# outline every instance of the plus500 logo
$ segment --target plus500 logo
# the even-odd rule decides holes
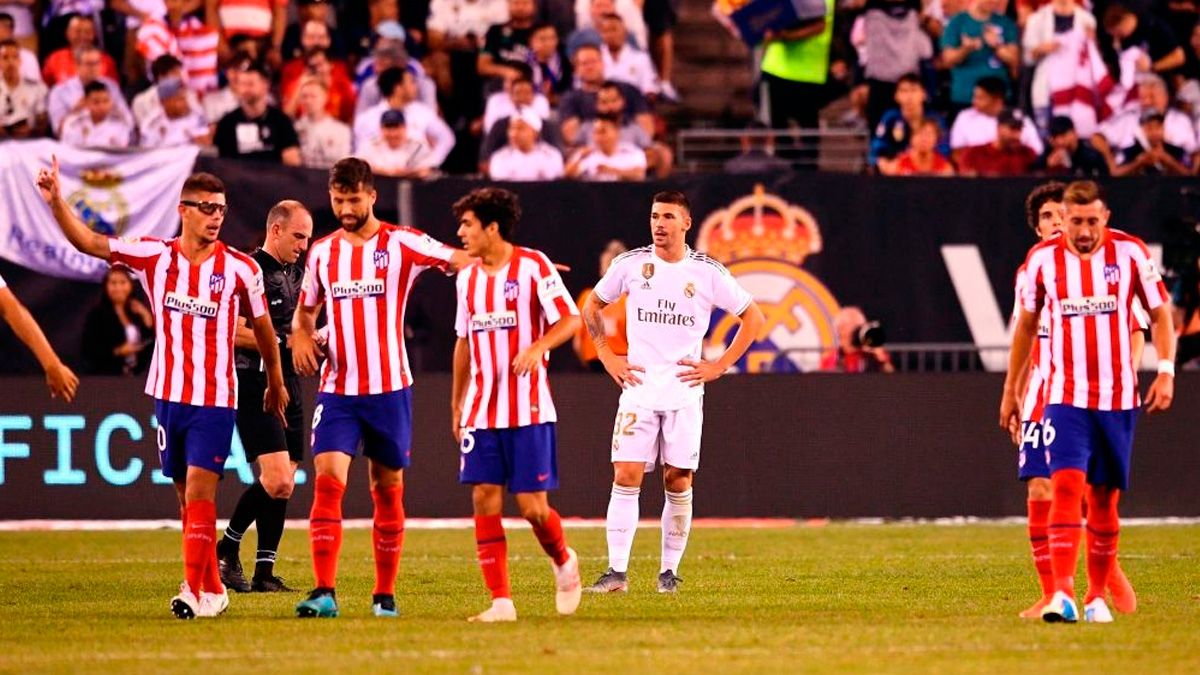
[[[48,434],[53,440],[52,445],[55,455],[52,468],[42,471],[45,485],[83,485],[96,478],[114,486],[128,486],[146,477],[154,484],[172,484],[158,468],[150,469],[139,455],[157,456],[155,438],[158,424],[153,415],[145,428],[131,414],[115,413],[103,417],[93,428],[84,415],[0,415],[0,486],[5,483],[8,462],[31,459],[31,441],[41,452]],[[240,437],[235,433],[225,470],[236,474],[241,483],[250,484],[254,479],[252,468],[246,461]],[[297,470],[296,483],[301,484],[307,481],[305,471]],[[114,450],[120,455],[114,459]],[[94,475],[85,469],[94,469]]]

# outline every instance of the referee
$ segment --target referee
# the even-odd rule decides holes
[[[313,229],[312,216],[300,202],[285,199],[272,207],[268,214],[265,243],[251,255],[262,269],[270,316],[280,343],[281,360],[290,402],[286,412],[287,427],[262,410],[266,381],[252,331],[240,323],[235,338],[238,379],[237,428],[249,462],[258,462],[260,478],[242,494],[217,549],[221,581],[230,589],[240,592],[268,592],[291,591],[274,572],[274,564],[284,527],[288,501],[293,491],[295,470],[304,456],[303,413],[299,380],[292,367],[291,353],[291,320],[298,302],[304,270],[300,260],[309,245]],[[257,522],[258,542],[255,570],[252,582],[246,581],[239,557],[241,539],[252,522]]]

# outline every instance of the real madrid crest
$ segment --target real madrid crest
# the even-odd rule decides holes
[[[83,222],[92,230],[108,236],[120,236],[126,229],[130,215],[130,208],[121,190],[124,179],[119,173],[107,168],[87,169],[80,172],[81,187],[68,195],[65,200],[75,211]]]
[[[643,264],[642,271],[642,275],[644,279],[648,280],[654,276],[655,270],[654,263],[648,262]]]
[[[683,292],[686,298],[690,298],[694,297],[695,293],[695,287],[694,283],[689,281],[685,284]]]

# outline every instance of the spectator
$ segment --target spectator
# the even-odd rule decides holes
[[[565,177],[593,181],[643,181],[646,176],[646,155],[634,145],[620,140],[621,119],[615,115],[601,115],[594,120],[594,125],[591,144],[578,150],[565,167]]]
[[[602,55],[599,47],[585,45],[575,52],[573,59],[577,87],[562,97],[558,111],[564,140],[568,147],[575,147],[583,143],[579,136],[582,123],[594,119],[597,114],[597,100],[600,89],[605,83]],[[636,88],[625,83],[618,83],[625,102],[627,119],[631,119],[644,129],[647,135],[652,136],[654,132],[654,120],[647,102]]]
[[[13,39],[18,42],[20,48],[33,54],[33,50],[37,48],[38,38],[34,23],[33,10],[36,0],[2,0],[0,4],[0,15],[7,15],[7,20],[0,18],[0,39]],[[38,75],[36,79],[41,80],[40,67],[34,54],[34,65],[38,71]]]
[[[310,78],[302,81],[299,87],[299,108],[300,116],[294,124],[299,140],[303,165],[310,168],[327,169],[339,160],[351,154],[352,144],[352,132],[347,124],[333,117],[328,113],[327,104],[328,93],[326,85],[317,79]]]
[[[987,77],[980,80],[975,86],[972,107],[959,113],[951,128],[950,143],[956,164],[960,164],[959,155],[965,148],[988,145],[997,139],[997,119],[1004,107],[1004,82],[998,78]],[[1043,150],[1044,145],[1033,123],[1027,118],[1021,117],[1025,126],[1022,131],[1021,142],[1039,155]]]
[[[381,135],[372,141],[358,153],[359,157],[371,165],[372,170],[378,175],[402,178],[427,178],[432,174],[434,167],[431,150],[423,140],[407,137],[404,114],[398,110],[391,109],[383,113],[381,120]]]
[[[577,49],[584,44],[600,46],[602,41],[599,31],[602,17],[614,13],[621,17],[626,27],[633,46],[644,49],[648,46],[647,33],[642,4],[636,0],[575,0],[575,31],[567,37],[567,54],[572,57]]]
[[[671,148],[663,143],[655,141],[651,134],[628,115],[628,107],[625,96],[627,85],[613,81],[604,81],[596,97],[595,108],[597,116],[612,115],[620,121],[620,140],[641,149],[646,156],[647,168],[661,178],[669,175],[673,165],[673,154]],[[592,143],[592,131],[595,120],[587,120],[580,125],[579,140],[581,145],[588,145]]]
[[[336,56],[331,46],[333,41],[330,29],[323,21],[311,20],[304,22],[298,45],[291,50],[294,55],[289,57],[280,72],[280,84],[281,88],[288,84],[295,85],[309,66],[308,57],[316,50],[323,50],[328,60],[334,65],[334,69],[340,73],[339,77],[344,77],[348,84],[352,84],[352,75],[344,60]],[[315,6],[323,6],[322,2]],[[285,93],[282,98],[287,98]]]
[[[628,45],[626,29],[620,17],[614,13],[601,18],[600,30],[603,43],[601,50],[606,78],[625,82],[635,87],[645,96],[652,101],[660,94],[661,88],[657,73],[648,53],[636,47]]]
[[[1112,47],[1117,55],[1120,66],[1120,82],[1126,83],[1143,73],[1169,74],[1183,66],[1186,59],[1185,54],[1170,26],[1153,14],[1139,14],[1122,3],[1113,3],[1108,5],[1103,14],[1103,23],[1106,30],[1113,38]]]
[[[417,100],[434,109],[438,107],[437,86],[426,73],[419,60],[411,57],[404,47],[403,40],[391,38],[380,38],[372,52],[372,56],[362,61],[356,69],[355,80],[359,85],[356,108],[356,116],[361,114],[365,110],[378,104],[383,98],[378,85],[378,75],[389,68],[402,67],[412,72],[416,82]],[[394,22],[386,22],[382,27],[388,35],[403,34],[403,29]]]
[[[761,174],[779,172],[790,170],[792,166],[790,162],[775,155],[774,132],[760,121],[755,120],[748,125],[746,132],[740,137],[741,154],[723,162],[722,170],[728,174]]]
[[[67,25],[66,34],[67,45],[53,52],[47,57],[42,70],[42,79],[50,88],[77,75],[76,54],[81,48],[97,46],[95,26],[92,17],[78,15],[71,17]],[[113,81],[118,80],[119,74],[114,60],[107,53],[99,52],[101,61],[100,76]]]
[[[529,63],[529,45],[537,9],[536,0],[508,0],[509,21],[491,26],[486,33],[482,49],[478,57],[477,68],[480,78],[502,78],[513,75],[513,65]]]
[[[971,106],[976,83],[985,77],[998,78],[1007,88],[1011,73],[1018,67],[1020,58],[1017,28],[1012,20],[996,12],[997,0],[970,0],[966,10],[953,16],[947,25],[941,39],[943,63],[951,69],[950,103],[957,111]]]
[[[0,140],[15,138],[27,138],[43,135],[47,127],[46,105],[47,89],[40,79],[22,78],[20,63],[20,46],[10,38],[0,42],[0,99],[6,102],[5,106],[0,107]]]
[[[343,60],[347,55],[340,33],[336,33],[330,28],[333,15],[329,0],[299,0],[297,7],[297,21],[290,23],[286,29],[282,45],[283,59],[287,61],[303,57],[307,50],[317,46],[327,49],[332,59]]]
[[[217,122],[225,116],[239,107],[238,85],[241,72],[251,67],[251,60],[245,56],[239,56],[233,60],[225,70],[225,76],[226,86],[218,90],[208,92],[203,96],[202,103],[205,116],[214,128]]]
[[[1126,163],[1129,159],[1120,154],[1123,149],[1132,147],[1139,142],[1144,145],[1146,139],[1142,135],[1142,114],[1147,111],[1155,111],[1163,114],[1165,121],[1165,143],[1182,147],[1186,154],[1194,153],[1197,149],[1196,129],[1188,115],[1171,107],[1166,83],[1160,76],[1144,72],[1138,79],[1136,103],[1126,110],[1104,121],[1092,139],[1095,146],[1109,161],[1110,170],[1116,175],[1115,166]]]
[[[1133,145],[1123,151],[1124,162],[1113,171],[1114,176],[1142,175],[1147,176],[1161,175],[1174,176],[1189,175],[1190,171],[1186,165],[1187,155],[1183,148],[1166,142],[1165,125],[1165,115],[1158,110],[1145,109],[1140,117],[1141,129],[1141,138],[1136,139]]]
[[[971,176],[1001,177],[1026,175],[1031,172],[1038,158],[1038,153],[1028,146],[1023,144],[1023,129],[1028,120],[1021,112],[1011,109],[1007,109],[999,115],[997,122],[997,136],[991,143],[967,148],[961,151],[959,165],[960,174]]]
[[[41,69],[36,53],[22,46],[16,37],[14,15],[8,11],[0,11],[0,42],[11,40],[17,41],[19,57],[19,68],[20,78],[24,80],[31,80],[42,83]],[[0,9],[6,9],[6,5],[0,5]]]
[[[147,119],[162,111],[162,105],[160,100],[158,87],[153,84],[133,98],[131,106],[133,116],[136,126],[141,128]],[[173,55],[165,54],[156,59],[151,65],[151,71],[152,81],[157,84],[169,79],[179,80],[184,83],[184,74],[182,62]],[[208,120],[202,113],[203,109],[195,92],[185,86],[185,95],[190,108],[198,112],[201,119]]]
[[[550,104],[546,97],[536,92],[528,70],[523,68],[521,75],[514,78],[506,78],[505,89],[488,96],[483,118],[483,130],[486,135],[498,120],[511,116],[519,108],[530,107],[544,120],[551,117]]]
[[[83,107],[67,115],[62,124],[61,140],[64,144],[81,148],[125,148],[130,146],[133,129],[128,117],[121,115],[114,105],[113,95],[102,81],[92,81],[84,86]]]
[[[280,86],[284,112],[293,118],[299,115],[298,108],[299,84],[306,79],[315,79],[324,84],[328,94],[327,100],[328,112],[343,122],[349,123],[353,121],[355,109],[355,95],[350,77],[344,63],[330,60],[325,49],[313,46],[301,61],[302,69],[292,69],[292,75],[283,79]]]
[[[1200,20],[1197,20],[1191,31],[1189,44],[1188,65],[1185,73],[1180,78],[1180,85],[1177,91],[1176,99],[1179,105],[1192,115],[1194,125],[1200,132]]]
[[[210,26],[219,26],[221,43],[220,49],[223,59],[231,50],[231,40],[237,36],[247,36],[262,45],[264,59],[272,68],[282,66],[282,45],[287,26],[287,0],[206,0],[207,15],[206,20]]]
[[[647,47],[659,76],[663,96],[669,100],[678,100],[678,95],[673,85],[674,63],[674,27],[678,21],[678,15],[675,6],[677,2],[670,0],[643,0],[642,15],[646,24],[649,41]]]
[[[101,76],[103,62],[101,50],[93,45],[87,45],[76,51],[75,60],[77,67],[76,75],[54,86],[49,92],[47,106],[52,131],[56,135],[60,134],[63,121],[69,113],[81,110],[84,105],[84,87],[94,81],[102,82],[109,90],[115,109],[132,125],[132,118],[120,89],[115,81]]]
[[[625,297],[623,294],[617,301],[606,306],[599,312],[603,320],[607,343],[615,354],[626,356],[628,349],[625,326]],[[605,372],[603,365],[600,361],[594,343],[586,326],[581,325],[572,341],[572,347],[581,363],[592,372]],[[599,278],[603,278],[614,259],[628,250],[624,243],[616,239],[609,241],[599,258]],[[592,287],[583,290],[578,297],[576,305],[581,308],[593,291]]]
[[[1025,64],[1035,68],[1030,93],[1033,112],[1039,129],[1047,129],[1051,116],[1068,116],[1084,136],[1091,136],[1098,121],[1100,107],[1111,83],[1106,66],[1095,43],[1096,22],[1091,13],[1076,4],[1076,0],[1054,0],[1033,13],[1026,24],[1023,39]]]
[[[909,73],[900,77],[895,90],[894,99],[897,107],[886,112],[874,129],[868,152],[868,165],[875,167],[891,162],[909,147],[913,129],[926,119],[933,119],[939,127],[939,139],[937,149],[940,154],[948,156],[951,150],[946,139],[946,129],[944,121],[940,115],[931,111],[927,103],[927,94],[917,74]]]
[[[508,129],[509,143],[491,156],[488,167],[489,179],[500,181],[545,181],[561,179],[564,174],[563,156],[556,148],[538,139],[543,125],[542,119],[532,109],[522,109],[510,118]]]
[[[559,35],[554,25],[546,23],[535,26],[531,34],[530,43],[529,65],[532,75],[532,81],[539,94],[546,96],[552,105],[557,105],[560,95],[570,90],[573,84],[573,75],[570,61],[565,55],[560,46]]]
[[[139,120],[140,146],[150,148],[172,147],[193,144],[201,146],[211,145],[213,134],[208,122],[201,112],[192,105],[192,94],[178,77],[167,77],[162,79],[153,87],[158,103],[148,115]]]
[[[427,25],[430,73],[442,93],[448,95],[459,86],[469,86],[472,80],[477,80],[477,68],[479,51],[485,36],[492,25],[504,24],[509,20],[507,0],[433,0],[430,4],[430,14]]]
[[[110,267],[104,276],[100,302],[87,313],[82,336],[82,351],[86,372],[95,375],[129,375],[144,372],[148,365],[152,350],[148,349],[154,342],[154,318],[144,302],[135,296],[133,279],[123,267]]]
[[[417,89],[416,78],[411,71],[401,68],[392,68],[379,75],[379,88],[385,98],[377,105],[364,111],[357,116],[353,127],[355,149],[361,149],[380,135],[380,120],[385,110],[394,109],[404,112],[407,133],[414,138],[424,139],[432,149],[435,166],[440,166],[454,147],[456,139],[452,130],[437,114],[433,108],[417,100]]]
[[[269,73],[260,65],[253,65],[240,72],[237,78],[238,84],[239,107],[222,118],[218,123],[215,135],[215,143],[221,156],[261,161],[280,162],[289,166],[299,166],[301,162],[299,143],[292,121],[278,108],[268,103]]]
[[[487,175],[490,158],[493,154],[508,144],[509,132],[509,126],[512,115],[498,119],[484,137],[479,154],[479,173]],[[565,147],[560,126],[553,118],[543,119],[543,124],[540,135],[542,141],[560,151]]]
[[[1080,139],[1071,118],[1061,116],[1052,118],[1049,124],[1049,147],[1035,165],[1035,170],[1051,175],[1084,178],[1106,177],[1110,173],[1108,164],[1104,156],[1085,140]]]
[[[922,62],[932,58],[933,52],[932,42],[922,28],[920,18],[921,0],[867,0],[863,17],[865,61],[864,71],[868,87],[867,117],[868,127],[874,129],[886,112],[892,107],[899,81],[907,74],[920,72]]]
[[[766,108],[765,112],[768,124],[774,128],[785,128],[793,121],[802,128],[813,129],[818,128],[818,116],[827,99],[826,85],[830,68],[830,49],[832,44],[835,1],[825,0],[826,12],[823,18],[804,20],[789,28],[778,32],[769,30],[764,37],[763,58],[760,66],[762,95]]]
[[[183,78],[189,89],[201,95],[218,88],[218,50],[220,39],[217,30],[189,12],[189,3],[185,0],[165,0],[165,15],[144,18],[136,34],[137,50],[147,64],[153,64],[159,57],[169,54],[178,58],[183,63]],[[214,120],[220,117],[209,117]]]
[[[913,127],[910,147],[893,161],[880,162],[881,174],[893,176],[954,176],[954,169],[948,158],[938,150],[939,142],[944,132],[938,122],[930,118],[924,118]]]
[[[871,341],[863,339],[864,330],[869,328],[866,317],[860,307],[848,306],[842,308],[834,318],[834,329],[838,339],[838,347],[829,351],[822,357],[819,369],[824,372],[856,373],[873,372],[893,373],[895,369],[887,352],[883,347],[863,343]]]

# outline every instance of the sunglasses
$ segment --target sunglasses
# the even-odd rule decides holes
[[[205,215],[213,215],[218,213],[224,215],[228,208],[227,204],[203,201],[181,200],[180,204],[186,206],[195,208]]]

